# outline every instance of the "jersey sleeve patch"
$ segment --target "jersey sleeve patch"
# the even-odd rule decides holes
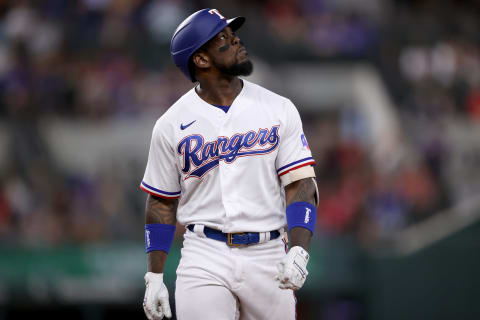
[[[277,170],[277,175],[281,176],[293,170],[309,165],[315,165],[315,161],[312,157],[308,157],[303,159],[295,161],[282,167]]]
[[[181,191],[175,192],[169,192],[158,189],[153,187],[142,181],[140,185],[140,188],[144,191],[152,195],[164,198],[172,199],[181,197],[180,196]]]
[[[310,148],[306,138],[303,132],[301,135],[301,139],[303,147],[309,150],[310,150]]]

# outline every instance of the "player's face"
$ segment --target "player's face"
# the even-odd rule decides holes
[[[239,75],[247,76],[251,74],[253,70],[253,64],[249,59],[248,54],[243,44],[231,29],[230,27],[226,27],[212,39],[209,42],[207,48],[209,54],[212,59],[211,64],[218,69],[221,73],[232,76],[241,76]]]

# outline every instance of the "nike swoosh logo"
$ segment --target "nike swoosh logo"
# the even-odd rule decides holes
[[[197,121],[195,120],[190,123],[186,125],[181,124],[180,127],[181,130],[185,130],[187,128],[195,122]]]

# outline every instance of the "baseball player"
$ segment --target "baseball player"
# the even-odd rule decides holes
[[[296,319],[294,291],[301,288],[307,276],[308,250],[316,219],[316,185],[313,167],[315,163],[303,132],[299,113],[290,100],[238,77],[250,75],[253,68],[246,49],[235,33],[245,21],[244,16],[227,20],[217,9],[203,9],[191,15],[177,27],[171,41],[171,53],[175,63],[190,80],[199,83],[184,95],[161,116],[154,126],[145,174],[140,186],[147,193],[145,237],[147,257],[146,290],[143,305],[148,320],[172,316],[169,300],[169,293],[163,281],[164,266],[174,235],[177,222],[186,226],[180,262],[178,266],[175,295],[177,319],[256,319]],[[286,243],[285,228],[289,234],[289,250],[286,254]]]

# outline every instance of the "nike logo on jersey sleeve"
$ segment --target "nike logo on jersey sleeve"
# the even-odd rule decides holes
[[[181,130],[184,130],[190,126],[195,122],[197,121],[195,120],[190,123],[186,125],[181,124],[180,127]]]

